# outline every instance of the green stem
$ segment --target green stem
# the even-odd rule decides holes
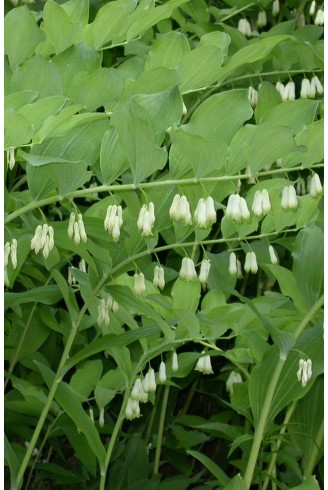
[[[322,295],[313,306],[305,317],[299,325],[295,333],[294,334],[295,339],[297,340],[307,325],[321,308],[324,304],[324,295]]]
[[[311,453],[308,460],[306,468],[304,472],[304,478],[307,478],[311,476],[315,467],[317,460],[319,452],[321,448],[323,442],[324,432],[324,420],[322,420],[319,430],[315,439],[315,444]]]
[[[34,201],[14,211],[5,217],[4,224],[8,223],[25,213],[44,206],[66,199],[71,199],[83,197],[93,193],[110,192],[133,191],[139,189],[145,189],[149,188],[170,186],[191,185],[197,185],[201,183],[220,182],[243,179],[248,179],[250,176],[243,174],[236,175],[215,177],[193,178],[188,178],[177,180],[161,180],[154,182],[146,182],[138,184],[123,184],[103,185],[75,191],[69,193],[64,196],[62,195],[56,195],[38,201]],[[257,173],[256,176],[259,177],[297,171],[304,170],[303,166],[296,167],[283,169],[283,168],[267,171]],[[315,164],[308,168],[315,168],[322,167],[324,164]]]
[[[258,424],[255,430],[251,451],[246,470],[244,479],[246,488],[248,490],[252,482],[253,475],[257,461],[258,455],[263,438],[267,420],[270,410],[272,401],[279,379],[283,367],[286,360],[286,358],[284,357],[279,359],[278,363],[273,373],[266,395]],[[323,305],[324,301],[324,296],[321,296],[317,302],[313,306],[309,312],[300,323],[294,335],[296,341],[307,325]]]
[[[224,22],[229,19],[233,17],[243,11],[255,5],[255,2],[253,2],[233,12],[232,14],[228,15],[220,20],[220,23]]]
[[[25,472],[34,449],[47,416],[58,387],[64,373],[65,364],[67,360],[79,326],[84,316],[87,309],[95,297],[108,279],[106,275],[97,286],[88,302],[84,304],[75,323],[72,322],[72,328],[69,334],[66,345],[63,352],[56,374],[48,395],[47,400],[44,406],[31,440],[24,457],[17,475],[17,488],[20,488],[22,484],[23,478]]]
[[[130,390],[126,388],[125,392],[120,412],[117,419],[109,444],[106,455],[104,466],[101,471],[101,475],[100,479],[99,490],[104,490],[105,486],[107,471],[115,444],[118,435],[121,429],[122,424],[125,416],[125,411],[128,399],[130,394]]]
[[[285,363],[286,359],[280,358],[276,367],[273,373],[266,395],[259,420],[257,426],[255,430],[253,442],[244,478],[246,490],[249,489],[252,482],[253,475],[257,461],[258,455],[263,437],[268,416],[270,412],[271,405],[275,390],[278,383],[281,372]]]
[[[170,385],[166,385],[165,388],[162,403],[161,413],[160,416],[157,441],[155,456],[153,475],[159,474],[158,473],[160,462],[161,450],[162,446],[163,436],[165,420],[166,413],[169,394],[170,389]]]
[[[233,237],[235,238],[230,238],[213,239],[198,241],[178,243],[157,247],[151,250],[146,250],[128,258],[123,261],[111,270],[111,275],[114,275],[124,267],[132,262],[133,262],[148,255],[177,248],[184,248],[193,247],[195,244],[200,245],[218,244],[223,243],[235,242],[241,239],[237,237]],[[247,240],[258,240],[262,238],[271,237],[277,237],[276,231],[271,233],[261,234],[247,237]],[[299,227],[301,228],[297,228],[282,230],[281,233],[294,233],[303,227]]]
[[[270,480],[271,475],[274,476],[274,473],[277,457],[278,452],[282,443],[282,438],[286,430],[287,430],[288,424],[295,410],[297,405],[297,401],[294,401],[289,408],[286,413],[285,418],[283,422],[281,430],[279,432],[279,437],[275,445],[271,458],[265,479],[263,485],[262,490],[266,490]]]
[[[163,386],[162,384],[159,388],[159,392],[156,397],[154,405],[153,405],[148,424],[147,425],[147,429],[145,437],[145,441],[146,445],[150,442],[151,433],[155,417],[157,410],[158,405],[162,391]]]

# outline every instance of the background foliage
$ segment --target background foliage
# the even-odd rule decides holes
[[[16,159],[13,168],[5,167],[5,243],[17,239],[17,267],[9,261],[5,301],[5,334],[6,388],[5,403],[7,488],[52,488],[150,490],[281,488],[317,489],[323,486],[322,438],[323,364],[322,342],[323,234],[322,195],[299,194],[296,210],[281,209],[282,189],[287,185],[301,186],[314,171],[322,178],[323,146],[322,97],[300,98],[303,76],[323,78],[323,27],[314,24],[309,2],[282,1],[278,16],[272,15],[272,2],[186,0],[46,1],[31,2],[7,1],[5,8],[5,151]],[[218,221],[205,229],[172,221],[168,212],[176,193],[186,195],[193,213],[200,198],[214,198]],[[136,377],[151,365],[157,373],[161,360],[165,361],[167,378],[141,407],[141,418],[125,420],[125,409]],[[266,188],[270,194],[271,213],[238,223],[226,217],[227,198],[238,189],[251,210],[255,192]],[[190,256],[198,267],[205,255],[212,262],[206,290],[198,280],[187,282],[179,278],[182,257]],[[31,250],[31,240],[39,224],[53,226],[55,244],[47,258]],[[255,251],[259,268],[258,274],[244,273],[240,279],[229,273],[229,253],[234,250],[242,264],[248,251]],[[118,242],[103,229],[107,206],[117,204],[123,207],[123,224]],[[153,201],[156,215],[152,236],[142,236],[136,225],[141,205]],[[70,213],[82,214],[88,241],[77,243],[67,235]],[[300,356],[312,359],[313,375],[304,388],[296,379]],[[109,311],[110,322],[99,322],[99,304],[110,295],[119,304],[118,312]],[[275,85],[293,80],[296,86],[296,100],[283,101]],[[214,374],[205,376],[194,369],[203,349],[210,356]],[[165,287],[162,292],[151,283],[157,260],[165,269]],[[142,297],[133,294],[133,273],[144,273],[147,290]],[[236,27],[244,15],[251,23],[253,34],[249,39]],[[232,370],[242,377],[230,396],[225,386]],[[248,97],[249,85],[258,91],[258,102],[253,108]],[[274,245],[280,264],[271,264],[268,245]],[[267,26],[257,27],[258,13],[266,11]],[[172,352],[178,352],[178,372],[171,370]]]

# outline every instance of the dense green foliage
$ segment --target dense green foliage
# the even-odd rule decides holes
[[[5,456],[7,489],[42,489],[179,490],[319,489],[323,484],[323,230],[322,181],[323,173],[323,30],[319,6],[306,1],[187,0],[43,1],[7,1],[5,20],[5,303]],[[136,379],[149,394],[136,389]],[[148,403],[136,401],[143,395]]]

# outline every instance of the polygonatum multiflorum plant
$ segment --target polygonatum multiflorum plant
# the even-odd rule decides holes
[[[204,490],[290,489],[317,490],[323,487],[323,202],[323,3],[291,0],[56,0],[5,0],[5,74],[4,163],[5,179],[4,258],[5,310],[5,488],[15,489]]]

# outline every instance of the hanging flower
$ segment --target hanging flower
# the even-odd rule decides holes
[[[252,107],[254,108],[257,106],[258,100],[258,94],[257,90],[250,86],[248,90],[248,99]]]
[[[244,267],[245,272],[251,272],[254,274],[256,274],[258,272],[258,268],[256,256],[254,252],[253,251],[247,253]]]
[[[263,9],[262,11],[260,11],[258,15],[257,24],[259,28],[265,27],[267,24],[267,18],[266,13]]]
[[[237,261],[236,254],[233,252],[231,252],[229,256],[229,273],[234,276],[237,275],[237,270],[238,272],[237,265]]]
[[[317,12],[314,22],[315,25],[322,26],[324,25],[324,11],[320,8]]]
[[[151,236],[152,234],[152,230],[155,220],[154,205],[151,201],[148,205],[144,204],[141,209],[139,215],[137,223],[138,228],[141,233],[142,236]]]
[[[242,379],[241,375],[237,372],[233,371],[231,371],[228,378],[226,382],[226,388],[227,392],[231,395],[233,395],[233,385],[236,384],[242,383]]]
[[[211,265],[209,260],[207,259],[203,259],[201,263],[199,278],[200,283],[204,286],[206,285],[209,274],[210,268]]]
[[[166,381],[166,367],[164,361],[161,361],[159,369],[159,379],[160,383],[165,383]]]
[[[154,269],[154,275],[153,282],[154,286],[159,288],[159,289],[163,290],[165,286],[165,282],[164,271],[163,267],[156,265]]]
[[[189,282],[197,278],[197,274],[196,272],[194,263],[192,259],[186,257],[182,259],[182,263],[179,275],[181,279]]]
[[[14,168],[15,164],[15,157],[14,148],[11,148],[7,150],[7,164],[9,169],[12,170]]]
[[[242,197],[237,194],[233,194],[229,196],[226,211],[226,216],[230,219],[235,221],[248,220],[250,217],[250,213],[247,206],[246,200]]]
[[[133,290],[135,295],[138,296],[142,296],[146,291],[145,278],[143,273],[141,271],[139,274],[137,273],[134,274],[134,285]]]
[[[318,77],[316,76],[314,76],[311,80],[310,86],[311,88],[311,92],[313,95],[314,98],[315,96],[315,94],[318,93],[319,95],[323,95],[324,93],[324,89]]]
[[[286,210],[290,209],[294,209],[298,206],[298,202],[296,192],[294,186],[290,185],[289,186],[285,186],[282,193],[281,203],[281,207]]]
[[[120,235],[120,231],[123,223],[122,212],[122,207],[119,205],[110,205],[107,209],[106,216],[104,222],[104,229],[111,235],[114,242],[118,242]]]
[[[174,350],[172,358],[172,370],[173,372],[177,372],[179,368],[178,363],[178,356],[176,352]]]
[[[310,358],[306,362],[304,359],[300,359],[299,362],[299,368],[297,372],[297,376],[299,382],[300,380],[302,384],[303,389],[312,376],[312,362]]]
[[[268,249],[270,257],[271,263],[275,265],[276,264],[278,263],[278,259],[275,251],[272,245],[269,245]]]
[[[312,17],[313,16],[315,12],[316,7],[316,3],[315,0],[313,0],[311,3],[309,13]]]
[[[211,359],[209,355],[205,355],[207,356],[203,356],[198,359],[195,369],[196,370],[204,374],[213,374],[213,372],[211,364]]]
[[[280,5],[279,0],[274,0],[273,4],[272,5],[272,14],[273,16],[277,16],[279,14],[280,10]]]
[[[243,18],[244,19],[240,19],[238,23],[238,30],[247,37],[251,37],[252,35],[252,31],[251,26],[247,19]]]
[[[319,176],[315,173],[311,176],[310,185],[309,191],[311,196],[315,198],[316,197],[322,192],[322,185]]]
[[[182,222],[187,225],[187,224],[192,225],[192,218],[190,210],[190,206],[186,196],[181,196],[177,194],[174,198],[172,204],[170,208],[169,213],[170,218],[178,222]]]

